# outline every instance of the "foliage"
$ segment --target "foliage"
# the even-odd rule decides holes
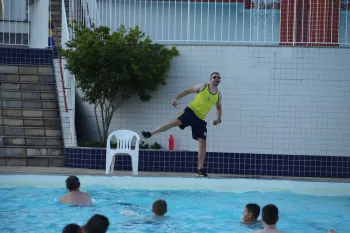
[[[142,32],[138,26],[131,28],[127,31],[122,24],[116,32],[111,33],[109,28],[104,26],[96,27],[93,25],[89,28],[80,23],[72,26],[75,36],[72,40],[66,43],[66,49],[59,48],[58,51],[67,61],[66,67],[75,77],[77,87],[81,88],[84,95],[83,100],[88,103],[94,105],[95,115],[101,142],[106,142],[108,135],[108,131],[113,115],[125,101],[136,95],[143,101],[147,101],[151,99],[151,94],[166,84],[167,74],[171,65],[172,58],[179,55],[178,50],[174,47],[168,48],[163,45],[153,43],[149,36]],[[101,111],[102,124],[100,125],[98,119],[97,108]]]
[[[140,145],[140,149],[161,149],[161,145],[157,142],[153,142],[155,143],[150,145],[148,144],[143,141],[141,141]]]
[[[99,148],[105,148],[107,144],[99,141],[79,141],[78,143],[78,147],[82,147]],[[161,145],[157,142],[154,142],[154,143],[150,145],[146,143],[143,141],[141,141],[139,147],[139,149],[152,149],[156,150],[157,149],[161,149]],[[115,143],[111,142],[111,148],[115,148],[117,147],[117,143]],[[131,148],[134,149],[134,146]]]

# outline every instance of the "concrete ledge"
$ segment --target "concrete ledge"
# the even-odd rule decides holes
[[[9,172],[14,170],[13,166],[19,166],[23,167],[28,166],[39,167],[43,166],[45,167],[49,166],[54,167],[64,167],[64,160],[65,160],[63,156],[41,156],[43,157],[37,156],[22,157],[20,156],[15,156],[11,157],[0,157],[0,166],[5,166],[9,168]]]
[[[89,169],[77,168],[59,167],[41,166],[8,166],[0,165],[0,174],[29,174],[33,175],[38,174],[43,174],[50,175],[54,174],[69,175],[73,174],[78,175],[106,176],[104,170]],[[242,178],[248,179],[283,180],[306,181],[338,182],[349,183],[350,179],[346,178],[322,178],[314,177],[316,178],[306,177],[289,177],[267,176],[241,175],[210,174],[211,178],[225,179]],[[162,172],[139,172],[139,177],[156,177],[160,176],[164,177],[194,177],[196,176],[192,173]],[[108,176],[131,176],[131,171],[114,171],[114,174]],[[0,157],[0,163],[3,158],[4,157]]]

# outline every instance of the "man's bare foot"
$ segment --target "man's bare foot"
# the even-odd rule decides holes
[[[329,229],[327,233],[334,233],[336,232],[332,229]]]

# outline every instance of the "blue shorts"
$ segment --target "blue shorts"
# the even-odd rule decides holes
[[[207,132],[207,123],[203,120],[197,117],[193,111],[193,110],[188,107],[186,107],[184,111],[177,119],[181,121],[182,124],[178,127],[182,130],[189,126],[191,126],[192,132],[192,138],[196,140],[198,140],[198,138],[205,140],[206,140]]]

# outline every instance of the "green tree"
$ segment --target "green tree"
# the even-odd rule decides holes
[[[74,39],[66,43],[66,49],[59,48],[59,52],[62,57],[66,59],[66,67],[75,77],[77,87],[81,88],[84,95],[83,100],[84,101],[94,105],[95,115],[101,142],[106,142],[108,135],[108,131],[113,115],[125,101],[132,97],[137,95],[140,100],[147,101],[151,99],[151,94],[166,84],[167,78],[167,74],[171,65],[172,58],[179,55],[178,50],[174,47],[169,48],[163,45],[152,43],[151,39],[137,27],[126,30],[122,24],[116,32],[110,33],[110,28],[102,26],[98,27],[93,26],[89,28],[81,24],[76,24],[73,28],[75,35]],[[97,108],[101,110],[102,124],[98,122]]]

